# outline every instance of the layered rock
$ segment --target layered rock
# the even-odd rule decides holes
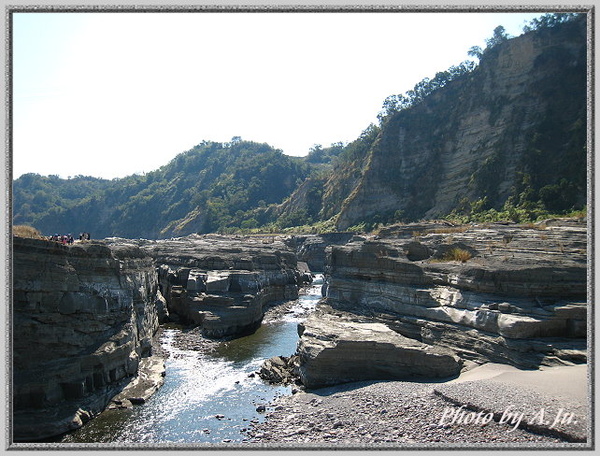
[[[214,235],[191,235],[186,237],[157,241],[139,240],[135,241],[142,250],[154,258],[158,268],[160,287],[165,298],[169,313],[177,315],[182,321],[201,327],[204,336],[216,338],[234,336],[255,330],[261,323],[266,306],[274,301],[294,299],[298,296],[298,286],[301,281],[294,252],[278,237],[230,237]],[[112,239],[117,244],[123,241]]]
[[[349,311],[383,322],[399,333],[426,343],[451,348],[465,360],[502,362],[525,368],[586,361],[587,283],[587,229],[584,221],[550,221],[536,226],[495,225],[475,227],[403,226],[381,238],[332,247],[328,274],[327,303],[335,308]],[[462,252],[462,261],[453,260],[458,252]]]
[[[397,333],[384,324],[370,321],[361,320],[333,310],[322,308],[307,319],[300,327],[299,332],[301,336],[297,351],[300,360],[299,375],[302,382],[307,388],[316,388],[354,381],[380,379],[426,379],[450,377],[459,374],[462,364],[461,359],[449,349],[425,344]]]
[[[112,248],[96,243],[80,243],[70,246],[47,241],[14,237],[13,246],[13,307],[12,312],[13,334],[12,344],[13,362],[13,427],[15,440],[38,440],[57,435],[78,427],[104,408],[109,402],[135,375],[142,359],[150,354],[152,338],[159,324],[155,303],[157,299],[158,283],[153,261],[136,246],[124,245]]]
[[[286,242],[289,246],[295,250],[298,260],[306,263],[311,271],[324,271],[326,266],[326,250],[328,246],[335,245],[343,245],[356,236],[352,233],[324,233],[317,235],[311,235],[291,236]]]

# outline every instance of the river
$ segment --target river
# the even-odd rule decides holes
[[[290,356],[295,352],[298,339],[297,326],[316,305],[321,296],[322,275],[318,275],[311,286],[303,290],[298,300],[292,302],[287,312],[274,319],[266,319],[254,334],[229,341],[220,343],[214,355],[201,354],[197,351],[178,349],[173,343],[179,329],[165,329],[160,343],[170,353],[166,363],[165,384],[146,403],[123,410],[111,410],[103,413],[79,429],[61,438],[62,443],[107,443],[120,444],[143,443],[147,444],[160,443],[201,443],[242,442],[246,438],[244,431],[254,422],[263,422],[265,412],[258,412],[256,408],[262,405],[269,411],[268,403],[279,395],[291,394],[291,387],[270,385],[254,375],[264,360],[277,355]]]

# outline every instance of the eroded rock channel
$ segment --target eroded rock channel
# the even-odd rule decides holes
[[[244,444],[284,441],[336,441],[334,429],[325,440],[317,423],[284,440],[285,424],[301,411],[310,390],[355,382],[376,381],[399,382],[419,382],[430,403],[450,405],[453,395],[440,388],[434,395],[431,382],[446,382],[489,362],[521,370],[584,365],[587,361],[587,232],[585,220],[555,220],[531,226],[499,225],[456,227],[433,223],[392,227],[374,236],[232,237],[196,235],[161,241],[114,239],[68,247],[42,241],[14,239],[14,440],[35,441],[71,431],[109,407],[115,414],[103,414],[79,432],[82,437],[64,441],[217,443]],[[325,285],[314,285],[310,293],[299,297],[298,292],[311,278],[307,265],[325,267]],[[586,441],[579,427],[576,434],[555,433],[545,441]],[[104,436],[83,430],[106,419]],[[407,442],[406,432],[377,442]],[[371,442],[365,433],[354,432],[357,441]],[[407,441],[431,441],[416,432]],[[33,340],[45,347],[31,354]],[[357,398],[371,390],[357,385]],[[353,421],[339,417],[338,429]],[[391,409],[395,400],[409,400],[390,393]],[[396,392],[417,390],[400,386]],[[336,408],[335,393],[329,408]],[[340,411],[350,407],[340,402]]]
[[[15,441],[32,441],[50,438],[79,427],[107,407],[126,407],[144,402],[162,383],[164,364],[152,346],[160,323],[174,322],[199,329],[198,337],[219,338],[250,334],[259,327],[269,304],[297,298],[303,276],[293,251],[279,239],[268,237],[248,239],[213,236],[189,236],[165,241],[130,240],[113,238],[70,246],[42,240],[14,238],[13,369],[14,437]]]

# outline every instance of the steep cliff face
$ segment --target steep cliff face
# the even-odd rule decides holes
[[[484,56],[478,68],[434,92],[418,105],[391,115],[384,122],[381,133],[370,150],[366,164],[355,169],[360,178],[342,205],[337,222],[338,229],[344,229],[376,215],[380,217],[401,211],[408,219],[433,218],[447,214],[464,203],[486,197],[489,207],[501,207],[510,196],[518,197],[525,190],[539,191],[542,187],[555,185],[564,177],[574,192],[569,204],[585,204],[586,172],[585,130],[586,120],[586,45],[584,21],[576,21],[555,28],[529,33],[503,43],[492,49]],[[322,207],[335,206],[326,196]]]
[[[13,299],[12,318],[14,440],[37,440],[57,435],[78,427],[102,410],[137,372],[141,359],[150,354],[152,338],[158,327],[156,304],[158,285],[156,271],[152,259],[135,246],[122,246],[111,249],[104,245],[91,243],[66,246],[53,242],[15,237],[13,244]]]
[[[104,409],[115,396],[120,402],[149,395],[160,385],[160,371],[158,381],[144,382],[136,374],[149,369],[156,373],[162,360],[151,357],[151,342],[160,322],[176,316],[183,322],[201,327],[203,335],[211,337],[237,336],[256,329],[260,324],[267,306],[275,301],[297,298],[301,279],[294,252],[278,237],[193,236],[160,241],[112,238],[101,241],[76,243],[71,246],[43,240],[14,237],[13,292],[13,417],[15,441],[34,441],[58,435],[78,427]]]

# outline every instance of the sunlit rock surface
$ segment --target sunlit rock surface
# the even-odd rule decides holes
[[[331,309],[322,308],[307,319],[300,327],[301,337],[297,351],[300,361],[299,373],[303,384],[309,388],[317,388],[347,382],[378,379],[391,380],[407,379],[418,380],[450,377],[459,374],[462,364],[461,359],[449,349],[438,346],[430,345],[400,335],[384,324],[356,318],[352,318],[351,314],[336,312]]]

